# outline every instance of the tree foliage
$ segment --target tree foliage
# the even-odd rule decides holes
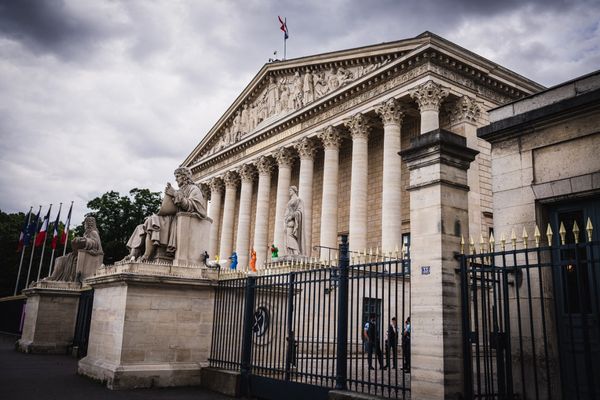
[[[126,243],[137,225],[141,224],[145,218],[158,210],[161,203],[161,197],[159,192],[152,192],[148,189],[141,189],[135,188],[129,191],[129,195],[121,196],[117,191],[110,191],[88,202],[87,206],[91,211],[88,215],[94,216],[100,235],[104,252],[104,264],[110,264],[121,259],[128,254]],[[76,233],[79,237],[84,232],[83,224],[77,228]]]

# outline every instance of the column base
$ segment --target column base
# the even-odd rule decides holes
[[[116,390],[125,389],[159,387],[186,386],[200,385],[201,381],[200,376],[200,372],[202,367],[199,363],[187,362],[175,362],[151,363],[139,365],[131,365],[115,364],[99,358],[91,357],[86,357],[79,362],[78,367],[78,374],[85,376],[98,381],[104,384],[110,389]]]

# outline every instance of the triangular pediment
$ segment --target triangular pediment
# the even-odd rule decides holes
[[[194,163],[228,148],[263,128],[281,119],[294,112],[307,107],[330,94],[341,90],[351,83],[374,72],[389,63],[403,51],[409,51],[421,44],[419,40],[412,39],[393,43],[325,54],[284,61],[276,61],[265,65],[189,157],[187,161]]]

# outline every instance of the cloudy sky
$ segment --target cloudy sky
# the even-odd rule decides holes
[[[31,206],[75,202],[73,222],[81,221],[89,200],[111,189],[125,193],[136,186],[161,192],[166,181],[173,181],[172,173],[269,58],[283,47],[276,15],[286,16],[290,32],[288,58],[410,38],[429,30],[544,85],[550,86],[600,68],[600,1],[539,0],[489,1],[473,0],[452,1],[404,0],[306,0],[300,1],[252,0],[227,1],[205,0],[105,1],[95,0],[0,0],[0,210],[7,212],[25,211]]]

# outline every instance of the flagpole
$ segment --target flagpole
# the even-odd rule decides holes
[[[59,221],[58,219],[60,216],[61,211],[62,207],[62,201],[59,206],[59,210],[55,224],[57,226],[53,226],[53,241],[54,239],[54,232],[56,232],[57,238],[56,236],[56,240],[60,240],[58,239],[58,225]],[[54,261],[54,257],[56,245],[56,243],[55,243],[52,250],[51,256],[51,260],[49,265],[48,274],[47,276],[50,276],[52,272],[52,269]]]
[[[67,226],[64,228],[67,232],[67,236],[65,240],[63,252],[63,257],[66,253],[66,251],[68,240],[68,236],[70,224],[73,202],[72,200],[68,216]]]
[[[40,220],[36,221],[36,228],[33,239],[31,248],[32,248],[30,259],[27,276],[25,284],[25,288],[27,288],[28,287],[31,269],[34,254],[35,250],[35,241],[37,234],[39,221]],[[42,207],[41,204],[38,212],[38,216],[39,216],[41,212]]]
[[[47,237],[49,225],[49,221],[51,212],[52,205],[51,203],[47,214],[48,218],[46,222],[46,227],[45,236],[43,242],[42,250],[36,281],[39,281],[44,257],[45,245],[47,241]]]
[[[286,59],[286,45],[287,39],[285,37],[285,32],[284,35],[284,52],[283,61],[287,60]]]
[[[16,296],[17,294],[22,266],[22,265],[24,258],[25,251],[27,246],[24,244],[21,255],[20,260],[16,281],[14,293],[13,295]],[[25,229],[23,233],[25,236],[29,226],[31,218],[32,207],[31,205],[30,209]]]

